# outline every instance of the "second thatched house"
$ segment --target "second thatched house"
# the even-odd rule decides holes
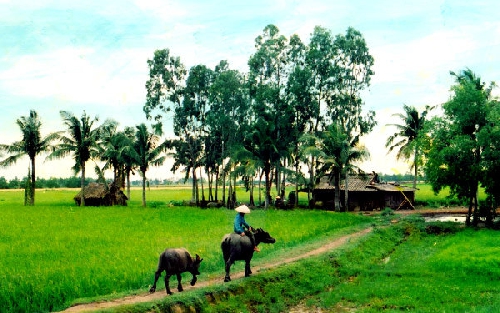
[[[107,186],[101,183],[91,183],[84,188],[85,204],[87,206],[110,206],[117,205],[126,206],[128,198],[119,187],[112,183]],[[81,204],[81,190],[74,198],[75,202],[78,206]]]
[[[405,209],[414,209],[415,189],[408,187],[402,186],[396,183],[382,183],[373,181],[373,174],[368,174],[362,173],[355,175],[349,176],[348,181],[348,205],[349,211],[381,210],[385,208],[390,208],[394,210]],[[319,183],[313,191],[314,199],[323,203],[323,207],[330,209],[334,209],[335,189],[334,183],[328,175],[321,178]],[[342,203],[344,203],[345,191],[345,181],[343,180],[340,185],[340,195]]]

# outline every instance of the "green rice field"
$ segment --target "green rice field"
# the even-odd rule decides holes
[[[359,242],[352,242],[342,249],[244,279],[162,299],[159,303],[143,304],[135,308],[117,309],[117,312],[169,312],[168,303],[197,303],[196,312],[287,312],[296,305],[316,310],[320,308],[327,312],[495,312],[500,311],[500,252],[500,233],[494,230],[464,229],[458,224],[436,224],[443,229],[453,229],[439,234],[426,234],[426,224],[421,219],[408,217],[396,224],[392,222],[398,215],[325,212],[321,210],[277,210],[256,208],[246,219],[251,225],[263,228],[276,238],[276,244],[260,246],[262,251],[252,262],[253,266],[292,256],[346,234],[369,227],[375,227],[375,231]],[[128,207],[76,207],[73,198],[78,190],[37,190],[35,207],[23,207],[23,191],[0,191],[0,312],[50,312],[63,310],[75,303],[116,298],[147,292],[152,283],[159,255],[166,247],[183,247],[203,257],[199,281],[223,278],[224,266],[220,250],[220,240],[224,234],[232,231],[234,211],[223,208],[209,209],[171,205],[190,198],[190,188],[152,188],[147,190],[147,208],[141,207],[141,190],[134,189]],[[206,293],[220,295],[217,302],[206,302]],[[246,194],[238,189],[238,199],[246,201]],[[235,264],[233,271],[243,270],[241,262]],[[423,193],[422,187],[417,193],[418,200]]]
[[[146,208],[140,206],[140,190],[134,190],[128,207],[76,207],[72,200],[76,190],[53,190],[37,191],[35,207],[22,206],[23,191],[10,191],[0,192],[0,265],[2,269],[0,283],[0,303],[5,304],[6,312],[43,312],[61,310],[77,299],[147,290],[152,282],[159,254],[167,247],[184,247],[204,258],[202,280],[223,273],[224,266],[220,250],[220,241],[224,234],[232,231],[234,212],[226,209],[204,209],[168,205],[170,199],[189,199],[189,189],[150,189],[147,195],[148,203],[154,204]],[[310,242],[369,222],[369,218],[351,214],[334,214],[322,211],[284,211],[255,209],[246,219],[250,224],[270,232],[277,240],[277,244],[265,246],[259,257],[263,259],[282,254],[305,242]]]

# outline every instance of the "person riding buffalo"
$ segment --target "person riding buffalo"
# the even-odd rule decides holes
[[[234,220],[234,232],[238,234],[243,237],[244,236],[248,236],[254,248],[254,251],[259,252],[260,252],[260,249],[256,246],[255,242],[255,238],[253,234],[253,230],[251,226],[245,221],[245,214],[249,213],[251,212],[249,208],[245,205],[241,205],[234,209],[237,213],[238,212]]]

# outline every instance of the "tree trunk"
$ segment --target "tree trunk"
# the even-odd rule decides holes
[[[213,185],[214,175],[211,171],[211,173],[207,173],[208,191],[208,201],[214,201],[213,189]]]
[[[218,195],[219,181],[219,173],[217,170],[217,173],[215,175],[215,191],[214,189],[215,197],[214,199],[217,203],[218,199]]]
[[[417,144],[415,148],[414,169],[414,175],[413,188],[416,189],[417,180],[418,170],[418,149]]]
[[[227,201],[227,205],[228,209],[233,209],[234,207],[234,205],[232,197],[233,190],[232,183],[231,179],[229,178],[228,194]]]
[[[85,206],[85,197],[84,193],[85,181],[85,162],[81,162],[81,201],[80,206],[83,207]]]
[[[341,210],[341,206],[340,187],[340,172],[337,166],[334,169],[334,184],[335,190],[334,201],[335,211],[340,212]]]
[[[222,202],[223,206],[226,206],[226,174],[224,166],[222,166]]]
[[[204,202],[205,201],[204,188],[203,180],[202,175],[202,170],[200,165],[199,173],[200,171],[200,176],[199,176],[201,187],[202,202]],[[198,203],[197,203],[198,205],[200,204]],[[199,200],[199,197],[198,198]]]
[[[126,174],[127,186],[127,197],[129,201],[130,199],[130,170],[127,170]]]
[[[270,194],[271,187],[270,176],[270,171],[271,171],[269,162],[266,162],[265,167],[264,165],[265,184],[265,208],[266,210],[269,206]]]
[[[259,183],[258,188],[259,192],[258,196],[259,202],[259,208],[262,204],[262,192],[261,194],[262,188],[261,183],[262,179],[262,176],[264,172],[262,171],[261,170],[259,177]]]
[[[142,206],[145,207],[146,207],[146,171],[141,171],[142,177]]]
[[[295,163],[296,182],[295,180],[295,197],[293,205],[293,208],[296,208],[298,205],[298,186],[299,168],[299,163],[297,160]]]
[[[469,204],[468,213],[466,219],[466,226],[470,226],[471,224],[472,207],[473,200],[472,197],[469,197]]]
[[[35,158],[32,158],[31,161],[31,165],[32,169],[31,172],[31,176],[30,201],[29,205],[33,206],[35,203],[35,192],[36,184],[35,165]]]
[[[197,192],[196,188],[197,184],[196,172],[194,167],[193,165],[192,174],[192,195],[191,202],[197,203],[197,197],[196,199]]]
[[[249,181],[250,185],[250,194],[249,205],[251,206],[255,206],[254,195],[254,177],[250,177]]]
[[[345,210],[343,211],[348,212],[349,210],[349,201],[348,192],[349,194],[348,187],[348,179],[349,175],[347,170],[346,172],[345,183],[345,191],[344,208]]]

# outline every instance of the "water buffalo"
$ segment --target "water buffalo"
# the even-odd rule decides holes
[[[150,293],[154,293],[156,290],[156,284],[163,271],[165,271],[165,286],[167,294],[172,294],[172,293],[169,287],[169,280],[171,276],[175,274],[177,276],[178,286],[177,288],[179,292],[183,291],[181,283],[181,273],[186,272],[190,272],[193,276],[193,277],[190,283],[193,287],[197,280],[196,275],[200,275],[199,267],[202,260],[198,255],[193,259],[188,251],[183,248],[179,248],[175,249],[167,249],[163,252],[161,254],[159,258],[158,267],[155,273],[155,279],[153,285],[150,289]]]
[[[248,236],[243,236],[234,233],[224,235],[221,243],[221,247],[225,264],[225,277],[224,281],[226,282],[230,281],[230,268],[235,261],[240,260],[245,260],[245,278],[251,275],[250,262],[254,253],[254,249]],[[275,239],[269,235],[269,233],[260,228],[255,230],[254,234],[256,246],[260,243],[275,243]]]

